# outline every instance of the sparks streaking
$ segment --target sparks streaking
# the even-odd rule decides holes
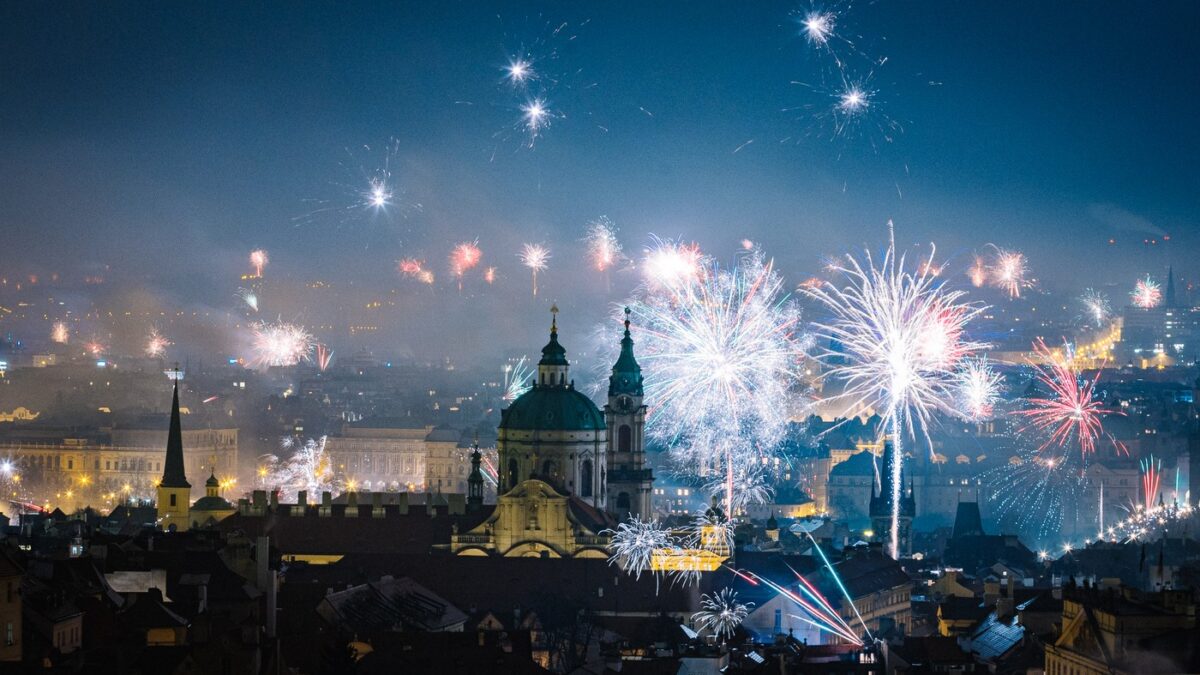
[[[538,293],[537,275],[539,271],[544,271],[548,266],[548,261],[551,256],[549,249],[542,244],[524,244],[521,251],[518,255],[523,265],[531,270],[532,274],[532,282],[533,294],[535,297]]]
[[[464,274],[478,265],[483,257],[477,241],[463,241],[454,247],[450,255],[450,266],[452,274],[457,278],[458,287],[461,292]]]
[[[157,358],[163,356],[167,347],[171,346],[173,343],[161,334],[157,328],[151,328],[150,332],[145,345],[144,351],[146,355],[153,358]]]
[[[1051,434],[1038,450],[1043,450],[1053,444],[1063,449],[1072,443],[1077,443],[1084,456],[1094,453],[1097,440],[1104,434],[1101,419],[1104,414],[1120,414],[1119,411],[1106,409],[1096,396],[1096,385],[1102,372],[1099,368],[1090,380],[1080,375],[1070,353],[1055,353],[1040,339],[1034,344],[1034,352],[1039,362],[1031,363],[1037,382],[1048,390],[1049,397],[1036,396],[1026,399],[1029,407],[1015,413],[1027,418],[1031,426]]]
[[[720,483],[728,514],[746,501],[734,493],[744,488],[761,494],[753,476],[766,463],[762,460],[776,448],[792,415],[801,414],[800,366],[809,343],[799,321],[799,309],[784,291],[783,281],[770,262],[757,252],[743,258],[731,270],[712,265],[688,285],[645,285],[625,310],[636,329],[639,358],[655,375],[646,384],[646,400],[651,403],[646,430],[666,444],[676,465],[699,478]]]
[[[904,256],[896,254],[893,236],[879,267],[868,252],[865,266],[848,255],[845,263],[833,263],[832,268],[844,279],[845,287],[828,281],[822,287],[802,289],[806,294],[820,302],[833,316],[815,329],[826,345],[820,355],[829,367],[825,379],[842,384],[843,390],[827,398],[845,401],[849,415],[872,409],[879,414],[896,448],[890,468],[892,513],[889,551],[897,558],[903,436],[922,435],[933,451],[927,428],[935,412],[955,413],[959,379],[955,369],[969,356],[987,346],[964,338],[964,329],[985,307],[963,301],[963,292],[949,290],[928,273],[907,273]]]
[[[290,366],[310,359],[314,342],[312,336],[301,327],[283,322],[267,323],[260,322],[252,326],[252,344],[254,355],[252,362],[260,368],[275,366]]]
[[[704,260],[697,243],[685,243],[654,239],[652,246],[646,252],[642,267],[645,276],[649,284],[670,288],[677,288],[691,283],[699,279]]]
[[[737,593],[729,588],[725,588],[720,591],[711,595],[705,594],[701,596],[701,610],[693,614],[692,619],[697,622],[702,630],[707,630],[719,638],[724,639],[732,638],[736,629],[745,620],[755,603],[741,603],[737,601]]]
[[[268,255],[266,250],[258,249],[251,252],[249,257],[251,265],[254,269],[254,277],[262,278],[263,272],[269,261]]]
[[[607,217],[603,216],[589,223],[585,239],[589,259],[594,269],[603,272],[620,262],[622,254],[622,247],[616,236],[613,224]]]
[[[1162,300],[1162,292],[1160,286],[1148,276],[1137,281],[1134,289],[1131,293],[1131,301],[1136,307],[1144,309],[1152,309],[1158,307]]]

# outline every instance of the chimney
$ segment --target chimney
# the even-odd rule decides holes
[[[261,591],[265,591],[268,584],[269,566],[269,536],[258,536],[256,539],[255,549],[256,575],[256,587]]]
[[[270,569],[268,577],[268,586],[266,590],[266,612],[265,631],[267,639],[273,639],[276,637],[277,607],[277,572]]]
[[[307,506],[307,490],[300,490],[297,495],[297,503],[300,508],[302,516]]]
[[[265,511],[266,501],[266,490],[254,490],[252,493],[252,515],[263,515]]]
[[[357,517],[359,513],[357,496],[356,492],[351,491],[347,493],[347,505],[344,513],[345,517]]]
[[[321,504],[319,510],[319,516],[324,517],[329,517],[332,512],[332,496],[330,491],[323,491],[321,494]]]
[[[270,493],[269,503],[272,511],[277,511],[279,503],[279,492],[276,490],[272,490]]]
[[[245,516],[250,514],[250,500],[244,498],[238,499],[238,510],[239,514]]]
[[[385,518],[385,512],[383,506],[383,494],[380,492],[372,492],[372,518]]]
[[[409,493],[405,492],[397,495],[397,499],[398,513],[401,515],[407,515],[409,512],[409,508],[408,499]]]

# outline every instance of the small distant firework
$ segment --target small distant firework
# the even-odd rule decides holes
[[[484,269],[483,276],[484,281],[489,284],[494,284],[496,277],[497,270],[495,266],[490,266]]]
[[[293,501],[297,498],[297,493],[302,490],[314,498],[326,491],[337,493],[347,488],[347,481],[335,471],[333,460],[326,451],[326,437],[322,436],[318,439],[308,439],[301,444],[291,436],[280,442],[283,449],[292,451],[287,459],[272,456],[265,462],[263,480],[265,485],[280,490],[282,498]]]
[[[826,46],[833,35],[836,24],[836,16],[833,12],[813,10],[806,13],[802,21],[804,34],[808,41],[815,46]]]
[[[531,388],[532,377],[533,373],[528,366],[526,357],[521,357],[516,364],[506,364],[504,368],[504,393],[502,397],[504,401],[510,403]]]
[[[509,83],[516,85],[523,85],[536,77],[536,75],[531,63],[524,58],[516,57],[511,60],[505,68],[506,78]]]
[[[145,354],[149,357],[154,358],[158,358],[164,355],[166,348],[174,344],[159,332],[157,328],[152,327],[148,336],[144,350]]]
[[[1034,345],[1035,354],[1043,363],[1032,363],[1036,380],[1049,390],[1051,398],[1034,397],[1027,399],[1029,408],[1015,412],[1028,418],[1031,426],[1051,434],[1038,450],[1043,450],[1052,445],[1062,448],[1077,442],[1084,457],[1094,452],[1096,442],[1104,433],[1100,417],[1105,414],[1119,414],[1118,411],[1106,409],[1096,398],[1095,388],[1101,374],[1100,368],[1092,379],[1083,378],[1076,368],[1070,355],[1055,354],[1040,338]]]
[[[603,216],[589,223],[585,240],[589,258],[593,267],[598,271],[605,272],[611,267],[619,263],[622,257],[622,247],[616,236],[613,224],[607,217]]]
[[[533,293],[536,296],[538,292],[537,275],[539,271],[544,271],[548,265],[548,261],[551,256],[548,248],[540,244],[525,244],[520,252],[519,257],[523,265],[530,269],[532,273]]]
[[[85,348],[90,355],[95,358],[98,358],[102,356],[106,350],[106,346],[97,338],[86,343]]]
[[[648,282],[656,286],[678,289],[699,279],[705,261],[697,243],[684,244],[679,242],[656,240],[646,253],[643,263],[643,270]]]
[[[267,323],[260,322],[253,326],[253,348],[254,354],[253,363],[262,368],[274,366],[291,366],[310,359],[314,341],[311,335],[301,327],[283,322]]]
[[[628,574],[640,579],[641,573],[650,571],[654,555],[662,551],[677,548],[677,543],[669,530],[661,526],[656,520],[642,520],[635,516],[628,521],[619,524],[616,530],[607,531],[611,536],[609,547],[610,554],[609,565],[617,564]]]
[[[70,334],[68,327],[63,321],[53,323],[50,338],[56,343],[63,344],[67,344],[69,340]]]
[[[415,279],[419,279],[421,274],[424,270],[424,261],[413,258],[405,258],[397,261],[397,270],[400,275]]]
[[[968,357],[987,345],[963,338],[964,328],[984,307],[962,301],[964,292],[948,290],[928,273],[910,273],[904,269],[904,256],[895,254],[894,234],[879,267],[868,252],[865,267],[849,255],[846,263],[832,266],[848,283],[843,288],[831,282],[804,292],[824,305],[832,314],[832,320],[818,327],[819,338],[828,345],[821,357],[831,366],[826,376],[844,383],[844,391],[835,397],[847,401],[853,410],[873,409],[879,413],[895,447],[890,470],[892,489],[891,555],[898,557],[898,511],[901,501],[902,435],[914,437],[919,429],[932,449],[928,433],[930,419],[936,411],[954,412],[960,378],[954,370]]]
[[[1089,288],[1084,293],[1080,300],[1084,310],[1084,315],[1091,324],[1097,327],[1102,327],[1109,317],[1111,311],[1109,301],[1106,295],[1098,291]]]
[[[246,288],[239,288],[237,294],[247,306],[255,312],[258,312],[259,308],[259,303],[257,294],[253,290]]]
[[[521,107],[522,117],[522,125],[529,135],[528,145],[532,145],[541,132],[550,125],[552,114],[543,99],[534,99],[529,101]]]
[[[453,248],[450,257],[450,265],[453,275],[457,278],[459,290],[461,291],[463,278],[466,272],[480,264],[482,253],[477,241],[459,243]]]
[[[992,246],[994,253],[990,271],[991,283],[1014,299],[1020,297],[1021,290],[1030,286],[1030,282],[1027,278],[1028,266],[1025,256],[1021,253]]]
[[[861,86],[854,84],[850,84],[843,89],[838,96],[838,101],[836,107],[839,111],[845,114],[850,115],[856,114],[866,109],[870,104],[870,93],[864,90]]]
[[[1140,465],[1142,473],[1143,503],[1146,510],[1152,509],[1158,500],[1161,483],[1162,459],[1156,459],[1152,454],[1148,457],[1140,460]]]
[[[269,261],[268,255],[266,251],[258,248],[250,253],[250,261],[251,265],[254,269],[254,276],[260,278],[263,276],[263,272]]]
[[[1162,301],[1162,292],[1160,286],[1148,276],[1143,279],[1139,279],[1136,283],[1134,289],[1131,293],[1131,300],[1136,307],[1144,309],[1152,309],[1158,307]]]
[[[993,417],[995,404],[999,399],[999,387],[1002,377],[991,368],[985,358],[965,360],[956,374],[960,414],[967,419],[973,421],[981,421]]]
[[[320,371],[325,372],[331,363],[334,351],[324,344],[318,344],[315,346],[316,362]]]
[[[728,587],[712,595],[706,594],[701,596],[701,610],[692,615],[692,619],[698,622],[702,630],[709,630],[716,636],[727,639],[733,637],[735,631],[747,617],[750,609],[754,607],[754,603],[748,603],[744,604],[737,601],[737,593]]]
[[[362,195],[364,204],[377,209],[381,209],[391,204],[392,192],[383,178],[379,177],[374,177],[368,181],[368,187]]]
[[[972,266],[968,269],[968,277],[971,283],[975,288],[979,288],[983,286],[987,283],[988,273],[986,262],[981,256],[975,256]]]

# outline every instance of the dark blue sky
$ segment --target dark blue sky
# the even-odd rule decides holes
[[[395,284],[392,263],[407,254],[425,257],[444,275],[446,252],[455,240],[479,237],[486,258],[522,292],[527,281],[514,256],[520,241],[545,240],[556,252],[546,279],[560,297],[597,282],[575,270],[584,223],[605,213],[617,223],[627,250],[640,251],[650,233],[698,240],[707,251],[727,258],[744,236],[760,242],[794,280],[818,272],[822,256],[882,244],[887,219],[895,219],[903,244],[936,240],[944,253],[962,258],[989,242],[1026,251],[1035,276],[1064,291],[1162,270],[1170,260],[1193,276],[1200,239],[1200,134],[1194,120],[1200,96],[1200,4],[1192,2],[945,2],[830,4],[855,48],[840,51],[861,78],[875,57],[873,116],[841,136],[833,137],[820,87],[837,85],[827,56],[807,45],[788,12],[804,5],[780,2],[604,3],[5,3],[0,15],[0,264],[19,273],[111,265],[113,277],[144,273],[167,292],[222,299],[252,246],[271,250],[274,273]],[[394,137],[396,182],[423,208],[406,216],[304,216],[318,200],[341,205]],[[520,97],[502,83],[501,67],[524,46],[540,72],[559,74],[546,93],[549,108],[562,115],[530,149],[516,125]],[[1147,253],[1141,239],[1165,232],[1172,241]],[[888,143],[876,127],[890,122],[903,129]]]

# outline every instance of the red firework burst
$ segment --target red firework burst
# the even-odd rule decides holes
[[[1082,454],[1094,453],[1096,441],[1105,434],[1100,417],[1106,414],[1121,414],[1116,410],[1108,409],[1094,396],[1101,370],[1097,370],[1096,375],[1091,379],[1081,376],[1068,355],[1057,354],[1040,339],[1034,345],[1034,351],[1046,365],[1033,363],[1037,379],[1052,393],[1050,398],[1033,397],[1028,399],[1030,407],[1015,413],[1029,418],[1031,427],[1051,433],[1039,451],[1053,445],[1065,447],[1075,439],[1079,444]]]

